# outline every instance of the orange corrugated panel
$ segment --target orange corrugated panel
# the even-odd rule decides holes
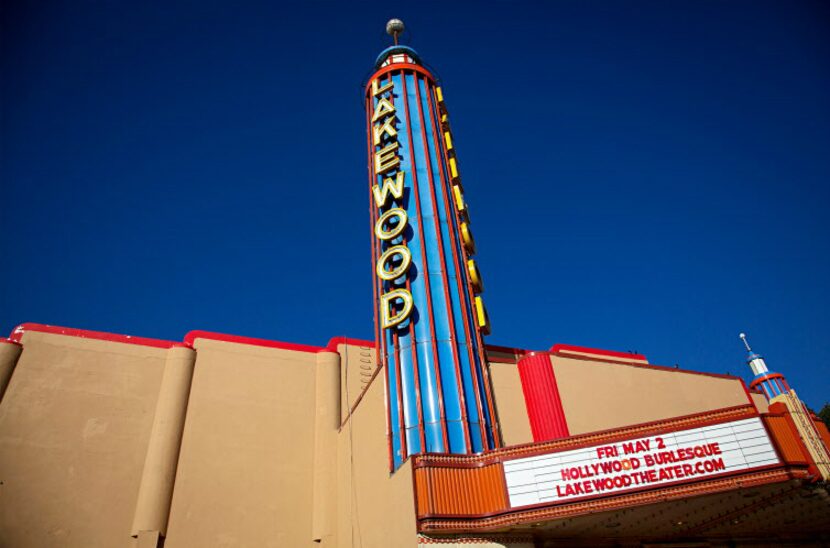
[[[502,466],[490,466],[490,474],[491,478],[488,486],[488,490],[491,495],[491,506],[494,508],[505,508],[508,506],[507,495],[504,484],[504,474]]]
[[[428,472],[422,468],[416,468],[414,471],[416,499],[416,510],[419,516],[426,513],[428,508],[428,497],[429,495],[425,487],[424,475]]]
[[[784,461],[788,464],[798,464],[803,465],[808,463],[805,457],[800,440],[796,433],[791,428],[785,416],[777,415],[766,415],[763,418],[779,450]]]
[[[815,426],[825,446],[830,450],[830,431],[827,426],[823,421],[814,419]]]
[[[488,506],[491,511],[502,509],[507,507],[507,501],[506,494],[503,483],[503,470],[501,466],[491,466],[487,468],[488,481],[485,488],[485,492]]]
[[[431,467],[416,468],[415,475],[416,490],[418,500],[417,509],[419,515],[476,515],[493,513],[507,508],[507,499],[502,480],[503,472],[501,464],[493,464],[479,468]]]

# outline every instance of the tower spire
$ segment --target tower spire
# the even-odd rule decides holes
[[[754,377],[750,384],[750,388],[755,388],[760,387],[764,392],[768,399],[771,399],[789,391],[789,387],[783,375],[779,373],[769,370],[763,357],[752,350],[749,344],[745,333],[740,333],[739,336],[747,350],[748,353],[746,361],[753,373]]]
[[[740,333],[739,336],[742,340],[746,348],[749,353],[752,353],[752,350],[747,340],[746,335],[745,333]]]
[[[398,43],[398,37],[402,34],[405,29],[404,23],[400,19],[394,18],[389,20],[386,24],[386,33],[393,37],[394,43],[397,47]]]

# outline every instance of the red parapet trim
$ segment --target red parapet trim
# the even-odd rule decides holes
[[[34,323],[23,323],[16,327],[10,335],[8,340],[14,343],[21,344],[21,339],[26,332],[37,332],[62,335],[81,338],[153,347],[166,349],[179,346],[187,346],[178,342],[110,333],[72,328]]]
[[[562,354],[551,351],[547,353],[553,356],[560,356],[565,358],[586,361],[593,363],[607,363],[631,366],[640,368],[679,373],[699,375],[725,379],[742,381],[742,378],[734,375],[697,371],[673,367],[628,361],[599,358],[577,354]]]
[[[337,346],[341,344],[358,346],[370,348],[376,348],[375,342],[366,340],[351,338],[344,336],[337,337],[334,337],[329,340],[326,346],[319,351],[337,352]]]
[[[516,365],[519,358],[509,358],[498,356],[494,356],[487,354],[487,364],[495,364],[499,363]]]
[[[485,352],[488,363],[503,363],[516,365],[519,360],[526,355],[529,351],[522,349],[502,346],[485,344]],[[510,357],[499,355],[496,354],[508,354]]]
[[[316,353],[327,349],[322,347],[255,338],[199,330],[195,330],[187,333],[184,338],[185,345],[192,347],[197,339],[205,339],[249,345],[280,349],[304,352]]]
[[[550,353],[558,353],[562,351],[567,352],[573,352],[593,354],[627,359],[628,360],[647,361],[647,358],[641,354],[625,352],[606,350],[580,346],[565,344],[561,344],[557,343],[550,348]]]
[[[692,374],[712,377],[733,380],[737,380],[743,382],[742,378],[738,376],[727,374],[704,372],[684,369],[673,367],[649,364],[642,364],[637,366],[640,367],[650,369],[675,372],[687,374]]]
[[[486,350],[496,352],[513,354],[518,357],[520,357],[528,353],[528,350],[518,348],[496,345],[490,344],[486,344],[485,347]]]
[[[430,80],[434,85],[435,81],[434,76],[427,70],[423,67],[419,65],[407,63],[393,63],[376,71],[367,81],[366,90],[367,96],[371,89],[371,82],[377,78],[381,77],[389,72],[398,71],[410,70],[414,72],[422,74]]]
[[[10,344],[15,346],[22,347],[22,343],[9,339],[0,339],[0,343]]]

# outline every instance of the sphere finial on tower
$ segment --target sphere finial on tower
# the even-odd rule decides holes
[[[752,351],[749,344],[748,343],[745,333],[741,333],[740,332],[739,337],[743,342],[747,350],[747,351],[751,353]]]
[[[405,29],[404,23],[400,19],[394,18],[389,20],[386,24],[386,33],[393,37],[396,46],[398,43],[398,37],[402,34]]]

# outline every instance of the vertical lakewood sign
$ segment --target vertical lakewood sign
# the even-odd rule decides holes
[[[757,417],[747,419],[574,450],[512,460],[503,462],[511,507],[556,503],[701,480],[715,476],[754,469],[780,463],[761,420]]]

